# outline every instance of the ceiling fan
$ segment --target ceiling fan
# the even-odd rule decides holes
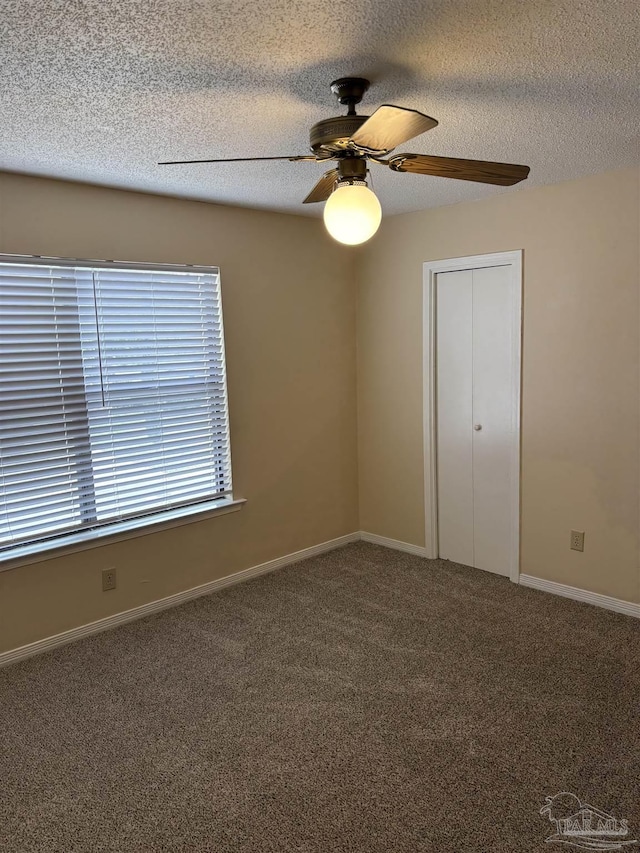
[[[367,79],[347,76],[334,81],[330,87],[341,105],[348,106],[347,114],[323,120],[312,126],[310,133],[310,154],[289,156],[236,158],[178,161],[163,161],[161,165],[279,160],[320,162],[337,160],[337,165],[322,176],[304,200],[305,204],[327,201],[324,214],[325,225],[335,239],[351,245],[363,242],[373,236],[381,221],[381,206],[366,182],[369,161],[388,167],[394,171],[450,178],[504,186],[510,186],[528,178],[529,166],[409,153],[390,154],[397,146],[437,126],[437,120],[417,111],[392,105],[382,105],[370,116],[357,115],[355,108],[371,85]]]

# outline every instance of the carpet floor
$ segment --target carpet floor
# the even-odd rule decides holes
[[[0,671],[0,850],[10,853],[62,853],[188,851],[305,851],[512,853],[550,850],[545,841],[557,828],[540,811],[547,797],[564,791],[629,823],[627,841],[640,838],[640,621],[510,584],[508,580],[446,562],[425,560],[365,543],[357,543]]]

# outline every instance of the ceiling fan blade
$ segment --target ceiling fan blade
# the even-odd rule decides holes
[[[459,179],[503,186],[511,186],[527,178],[531,167],[523,165],[416,154],[398,154],[388,159],[387,163],[395,171]]]
[[[209,163],[244,162],[255,161],[283,160],[294,161],[300,161],[304,160],[311,161],[316,161],[317,158],[313,155],[295,155],[293,156],[263,157],[235,158],[213,159],[181,161],[167,161],[159,162],[158,165],[179,165],[186,164]]]
[[[338,169],[332,169],[324,174],[316,184],[304,200],[303,204],[327,201],[333,190],[338,177]]]
[[[359,148],[374,151],[389,151],[412,138],[425,132],[437,126],[438,122],[434,119],[417,111],[390,105],[383,105],[377,109],[350,138],[350,142]]]

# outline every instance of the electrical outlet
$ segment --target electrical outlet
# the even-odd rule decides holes
[[[580,551],[580,552],[584,551],[584,538],[585,534],[584,531],[579,531],[571,530],[570,548],[571,550]]]
[[[114,590],[116,587],[116,568],[110,568],[102,570],[102,590],[106,592],[107,591]]]

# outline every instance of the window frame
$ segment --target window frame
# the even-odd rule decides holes
[[[197,522],[216,515],[226,514],[241,509],[246,501],[230,493],[220,497],[201,498],[179,506],[167,507],[145,512],[122,519],[117,519],[71,530],[61,534],[52,533],[28,542],[18,543],[0,552],[0,572],[26,564],[55,558],[65,554],[101,546],[107,543],[149,534],[160,530]],[[9,264],[51,265],[62,266],[156,272],[188,272],[218,276],[220,304],[220,334],[222,343],[225,390],[228,399],[228,388],[226,378],[226,354],[222,308],[222,298],[219,267],[215,266],[184,264],[159,264],[147,262],[137,262],[35,255],[0,254],[0,261]],[[231,471],[231,450],[229,444],[229,465]]]

